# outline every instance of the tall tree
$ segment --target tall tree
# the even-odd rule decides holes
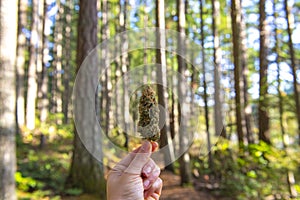
[[[63,20],[64,12],[64,7],[61,1],[57,1],[56,3],[57,3],[58,10],[55,16],[55,25],[53,35],[54,33],[54,52],[53,67],[52,92],[53,100],[52,104],[54,105],[53,108],[52,112],[57,113],[61,113],[62,111],[62,66],[63,38],[63,31],[64,25]],[[61,123],[62,122],[60,118],[56,118],[57,123]]]
[[[273,2],[273,7],[274,27],[274,35],[275,45],[274,49],[275,53],[276,56],[275,61],[277,68],[277,87],[278,101],[279,117],[279,121],[282,137],[282,142],[284,149],[288,145],[286,142],[285,137],[287,136],[286,133],[283,121],[283,115],[284,111],[283,104],[283,97],[281,89],[282,83],[282,81],[280,77],[281,76],[280,63],[280,55],[279,32],[280,32],[278,28],[276,23],[278,16],[278,14],[276,10],[276,5],[278,2],[279,1],[275,0]]]
[[[28,71],[28,81],[26,111],[26,127],[32,131],[35,127],[35,121],[37,89],[37,58],[37,54],[38,32],[38,0],[32,0],[32,5],[31,30],[30,43],[29,54],[30,52]]]
[[[49,53],[49,50],[47,42],[48,42],[47,37],[45,33],[46,24],[47,16],[47,6],[48,8],[47,2],[43,0],[39,3],[43,3],[43,7],[42,5],[40,9],[43,9],[42,14],[43,12],[42,23],[42,29],[40,34],[42,39],[41,43],[42,49],[41,47],[40,54],[41,54],[40,58],[42,62],[41,64],[41,68],[39,73],[38,94],[38,108],[40,112],[39,118],[40,120],[41,126],[45,126],[48,114],[48,71],[46,65],[47,61],[48,63],[47,57]],[[40,147],[42,148],[45,143],[45,138],[43,133],[41,133],[40,142]]]
[[[63,40],[64,48],[63,55],[64,53],[63,60],[63,68],[64,72],[63,75],[63,86],[64,90],[62,98],[62,111],[64,115],[64,121],[63,121],[66,125],[69,121],[69,111],[71,91],[71,86],[70,81],[72,76],[71,75],[71,68],[72,62],[71,64],[72,56],[71,54],[72,50],[71,44],[72,40],[71,41],[72,37],[71,31],[72,27],[72,18],[73,2],[71,1],[65,1],[64,8],[64,15],[63,22],[64,20],[63,35],[64,35]]]
[[[268,53],[268,43],[267,45],[268,39],[267,30],[266,28],[267,24],[265,6],[266,1],[264,0],[260,0],[259,3],[259,17],[260,15],[259,22],[260,43],[259,60],[260,64],[259,75],[260,75],[259,82],[259,99],[258,112],[259,134],[259,139],[265,142],[270,144],[269,126],[268,103],[268,83],[267,79],[268,63],[267,57]]]
[[[127,116],[129,113],[129,103],[128,84],[129,86],[128,80],[129,82],[128,78],[124,78],[122,78],[122,87],[123,92],[122,99],[122,108],[124,129],[125,143],[124,145],[127,149],[128,147],[129,120],[129,116]],[[127,0],[123,0],[123,5],[120,0],[120,17],[119,21],[120,27],[120,31],[122,32],[126,31],[127,10]],[[124,75],[128,76],[127,72],[129,67],[128,58],[128,54],[126,53],[122,53],[121,56],[121,71],[122,77],[124,77]],[[121,47],[120,45],[121,52],[128,52],[127,48],[128,46],[128,39],[126,34],[122,34],[121,39]]]
[[[7,200],[17,200],[15,189],[15,181],[14,176],[16,168],[15,136],[16,126],[15,108],[16,104],[16,90],[15,64],[16,52],[17,30],[17,16],[18,4],[17,0],[1,0],[0,3],[0,103],[0,174],[0,199]]]
[[[25,94],[24,82],[25,69],[24,71],[25,65],[25,61],[26,41],[26,37],[24,32],[23,31],[26,25],[27,21],[27,16],[26,12],[27,8],[27,0],[19,0],[18,3],[18,28],[17,49],[16,71],[17,81],[16,79],[17,87],[17,99],[16,112],[18,128],[24,127],[25,123]]]
[[[75,132],[73,154],[70,173],[68,180],[69,185],[82,188],[86,192],[96,193],[104,199],[105,195],[105,183],[102,164],[93,157],[86,149],[79,137],[77,130]],[[97,45],[97,0],[81,0],[80,3],[77,46],[77,73],[81,64],[90,51]],[[85,90],[79,90],[85,94],[80,93],[76,97],[76,102],[94,102],[94,99],[90,99],[91,95],[91,85],[98,81],[97,79],[93,78],[91,79],[90,74],[87,73],[86,75],[82,76],[78,83]],[[76,109],[82,110],[82,113],[77,117],[78,121],[82,123],[82,125],[86,124],[84,133],[87,137],[95,134],[95,128],[96,124],[91,124],[86,120],[90,118],[91,113],[87,113],[87,109],[85,109],[88,103],[84,103],[81,105],[74,105],[81,107]],[[93,140],[91,145],[98,148],[100,144]],[[90,60],[92,64],[96,65],[97,60]],[[92,74],[98,74],[98,71],[93,71]],[[93,70],[97,70],[96,66],[92,66]],[[98,59],[93,57],[89,59]],[[87,65],[82,67],[88,67]]]
[[[241,41],[240,46],[241,44],[241,64],[243,87],[243,107],[242,111],[245,118],[245,128],[246,136],[248,143],[253,143],[254,141],[251,128],[251,106],[249,103],[248,82],[248,78],[249,72],[247,58],[248,60],[247,53],[247,44],[246,25],[243,12],[241,12],[241,16],[240,21],[241,28],[240,33]],[[242,0],[240,1],[240,5],[242,11]]]
[[[278,102],[279,108],[278,106],[279,112],[279,122],[281,130],[282,138],[282,143],[284,151],[287,153],[286,149],[288,146],[287,138],[288,136],[285,131],[285,128],[283,124],[283,115],[284,111],[283,104],[283,98],[281,88],[281,80],[280,75],[281,77],[280,62],[280,57],[279,34],[280,36],[279,30],[276,23],[277,22],[278,14],[276,10],[277,0],[273,0],[273,7],[274,27],[274,33],[275,45],[274,49],[276,57],[275,62],[277,66],[277,84]],[[288,188],[290,193],[290,196],[294,198],[297,197],[297,192],[294,185],[295,184],[295,180],[293,172],[287,169],[286,171]]]
[[[36,57],[36,64],[37,82],[38,86],[37,91],[37,96],[40,89],[41,83],[41,76],[43,65],[43,58],[44,40],[44,29],[45,17],[44,10],[45,12],[44,5],[45,5],[44,0],[40,0],[38,1],[37,14],[37,22],[36,27],[37,32]]]
[[[149,16],[147,15],[150,13],[147,13],[147,7],[148,9],[147,1],[145,1],[145,4],[143,9],[144,17],[144,27],[148,27],[148,20]],[[147,51],[146,47],[144,47],[143,56],[143,62],[145,66],[147,63]],[[144,35],[145,42],[145,46],[146,46],[147,36],[146,31]]]
[[[204,42],[205,44],[204,27],[204,15],[203,0],[200,0],[200,16],[201,24],[200,22],[201,40],[201,45],[202,49],[201,50],[201,54],[203,77],[203,85],[204,91],[203,97],[204,101],[205,117],[205,122],[207,142],[207,146],[209,162],[209,166],[212,170],[213,168],[213,160],[211,150],[211,144],[210,133],[209,128],[210,130],[209,117],[208,98],[207,91],[206,72],[206,58],[205,49]]]
[[[220,75],[221,65],[222,53],[220,45],[219,31],[218,30],[220,26],[220,4],[219,0],[212,0],[212,21],[213,19],[212,27],[213,31],[214,55],[214,104],[214,115],[215,131],[215,135],[217,136],[221,134],[223,127],[223,119],[222,104],[221,100]]]
[[[157,71],[157,81],[159,84],[157,85],[158,97],[158,104],[167,110],[168,108],[168,104],[167,93],[164,87],[167,83],[167,77],[166,54],[165,48],[166,42],[166,37],[164,32],[165,28],[165,18],[164,9],[165,7],[164,0],[156,0],[156,27],[158,28],[156,41],[157,43],[156,55]],[[170,131],[170,126],[169,117],[164,110],[160,110],[160,119],[165,119],[165,123],[161,131],[161,137],[160,139],[161,147],[168,145],[167,151],[164,156],[165,162],[169,164],[166,169],[173,171],[173,165],[171,164],[174,159],[174,155],[173,148]]]
[[[103,89],[102,102],[103,100],[101,107],[104,111],[102,121],[104,122],[103,126],[105,130],[106,136],[112,128],[111,120],[112,118],[110,110],[111,110],[111,99],[112,91],[111,93],[112,88],[111,77],[111,70],[108,66],[109,64],[107,59],[109,55],[108,56],[109,50],[107,44],[102,50],[102,57],[105,68],[106,67],[103,78]],[[110,34],[109,23],[109,18],[108,20],[109,14],[109,2],[107,1],[103,1],[102,4],[102,28],[101,32],[102,42],[108,39]]]
[[[236,109],[235,107],[236,118],[236,122],[238,139],[240,147],[244,146],[245,126],[244,112],[243,105],[243,90],[244,84],[243,86],[242,71],[242,66],[241,43],[241,13],[240,0],[232,0],[231,3],[231,7],[232,29],[232,35],[233,49],[234,71],[234,79],[235,97]]]
[[[291,61],[291,65],[290,66],[292,70],[293,80],[294,95],[296,107],[296,117],[298,125],[298,130],[299,146],[300,144],[300,98],[299,100],[300,97],[299,92],[300,94],[297,78],[297,70],[296,61],[295,52],[293,44],[292,31],[293,23],[292,18],[291,9],[288,5],[288,1],[286,0],[284,0],[284,5],[287,25],[288,39],[289,53]]]
[[[178,94],[180,101],[182,102],[178,103],[179,108],[179,124],[180,122],[179,135],[180,139],[179,140],[181,150],[185,148],[188,144],[188,124],[187,120],[188,120],[189,113],[187,113],[188,109],[188,105],[186,101],[187,93],[187,88],[185,88],[183,83],[180,82],[185,81],[180,77],[178,77]],[[186,55],[185,54],[185,41],[184,39],[186,23],[185,16],[185,4],[184,0],[177,0],[177,10],[178,22],[177,27],[178,35],[178,39],[177,43],[178,43],[179,54],[177,54],[178,68],[178,72],[179,76],[184,76],[186,68],[186,64],[182,56]],[[190,158],[188,152],[184,152],[182,156],[179,158],[180,168],[181,184],[190,184],[192,179],[191,180],[191,175]]]

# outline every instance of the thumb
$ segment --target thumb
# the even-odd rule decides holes
[[[135,154],[134,157],[131,162],[128,166],[126,170],[124,171],[127,173],[133,174],[137,174],[140,175],[143,167],[148,161],[150,159],[152,147],[151,143],[149,141],[145,141],[139,149]]]

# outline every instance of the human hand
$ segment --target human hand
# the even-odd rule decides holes
[[[154,142],[145,141],[140,147],[136,149],[119,162],[109,173],[107,183],[107,199],[110,200],[158,200],[160,196],[162,188],[162,181],[159,177],[160,173],[160,168],[156,164],[150,157],[152,152],[158,148],[158,144]]]

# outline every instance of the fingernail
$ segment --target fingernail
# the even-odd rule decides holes
[[[153,172],[153,176],[159,176],[160,172],[160,170],[156,170]]]
[[[147,175],[148,174],[152,171],[152,168],[151,167],[147,167],[145,171]]]
[[[158,147],[159,146],[157,142],[151,142],[152,148],[152,152],[154,152]]]
[[[149,152],[150,148],[150,143],[147,141],[146,141],[142,144],[141,151],[144,152]]]
[[[148,179],[143,182],[145,183],[143,183],[145,188],[146,188],[150,185],[150,181]]]

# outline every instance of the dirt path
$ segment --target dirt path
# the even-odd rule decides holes
[[[221,198],[219,197],[217,198],[213,196],[208,192],[200,191],[195,190],[194,187],[181,187],[180,184],[180,178],[179,176],[167,171],[163,171],[160,176],[162,178],[163,182],[163,188],[162,195],[160,199],[161,200],[226,200],[226,198]],[[96,200],[97,198],[87,195],[82,195],[76,197],[72,196],[68,197],[64,197],[61,199],[66,200]]]
[[[180,178],[179,176],[167,171],[163,171],[161,174],[161,178],[162,178],[164,184],[162,193],[161,200],[216,200],[216,198],[209,194],[205,192],[197,191],[192,187],[188,187],[184,188],[180,186]]]

